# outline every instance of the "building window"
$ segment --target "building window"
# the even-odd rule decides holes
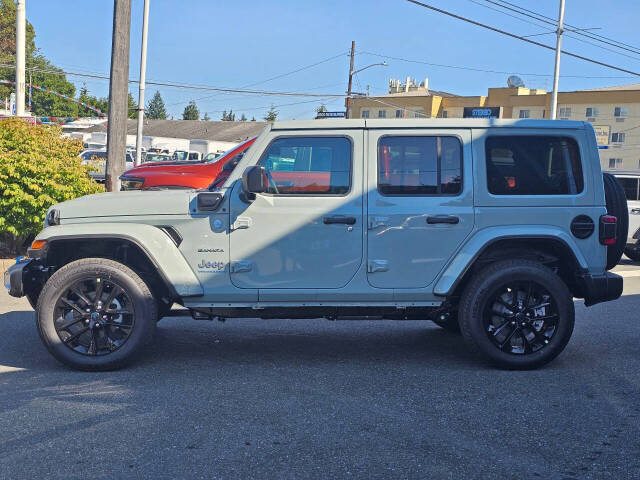
[[[498,195],[574,195],[583,192],[583,175],[580,154],[577,142],[573,138],[560,136],[516,135],[491,136],[486,139],[485,150],[488,189],[491,194]]]
[[[586,117],[593,118],[593,117],[597,117],[599,114],[599,108],[597,107],[587,107],[586,110]]]
[[[349,191],[350,187],[352,145],[349,139],[344,137],[309,137],[297,136],[277,138],[273,141],[262,156],[259,164],[264,167],[270,180],[266,193],[278,195],[344,195]]]
[[[378,118],[386,118],[386,110],[378,110]]]
[[[527,110],[520,110],[519,113],[519,118],[530,118],[530,110],[526,109]]]
[[[424,118],[425,116],[425,115],[422,109],[418,110],[415,110],[414,113],[414,118]]]
[[[361,118],[370,118],[370,112],[367,108],[366,110],[362,110],[361,114]]]
[[[443,110],[442,113],[442,118],[448,118],[448,112],[447,110]]]
[[[628,116],[628,108],[626,107],[615,107],[614,110],[614,117],[619,118],[624,118]]]
[[[618,132],[620,133],[612,133],[611,140],[612,143],[625,143],[626,133],[622,132]]]
[[[560,107],[558,110],[558,117],[563,118],[569,118],[571,115],[571,107]]]
[[[403,116],[403,110],[399,109],[398,108],[395,112],[395,117],[398,118],[402,118]]]
[[[458,195],[462,189],[462,146],[459,138],[446,136],[384,136],[379,140],[378,149],[378,189],[382,195]]]
[[[610,158],[609,161],[609,169],[621,169],[623,166],[623,159],[621,158]]]

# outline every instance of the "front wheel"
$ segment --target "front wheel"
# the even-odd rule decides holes
[[[573,331],[575,314],[572,296],[562,279],[548,268],[536,262],[525,260],[509,260],[494,263],[474,276],[465,289],[459,306],[459,323],[464,339],[471,347],[497,366],[512,369],[529,369],[539,367],[549,362],[562,352],[569,340]]]
[[[73,368],[81,370],[110,370],[120,368],[133,359],[152,338],[155,330],[157,311],[156,303],[147,285],[136,273],[124,265],[111,260],[99,258],[88,258],[72,262],[56,271],[46,283],[38,299],[36,317],[39,334],[45,346],[56,359]]]

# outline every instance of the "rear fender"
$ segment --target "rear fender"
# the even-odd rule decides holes
[[[438,279],[434,288],[434,295],[446,296],[453,292],[460,280],[486,248],[496,241],[508,239],[552,239],[564,243],[573,253],[578,267],[583,270],[588,270],[588,264],[583,254],[576,244],[574,238],[565,231],[557,227],[530,225],[515,225],[513,226],[500,226],[483,229],[473,234],[455,255]]]

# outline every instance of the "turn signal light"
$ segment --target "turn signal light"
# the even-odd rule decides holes
[[[33,250],[39,250],[43,248],[46,244],[47,243],[46,240],[36,240],[32,242],[30,249]]]

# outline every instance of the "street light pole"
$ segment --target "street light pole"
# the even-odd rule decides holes
[[[345,118],[349,118],[350,112],[351,99],[352,85],[353,71],[354,65],[355,45],[355,41],[352,41],[351,49],[350,54],[350,65],[348,81],[348,86],[346,103]]]
[[[26,13],[25,0],[17,0],[16,21],[16,82],[15,86],[16,90],[16,116],[20,117],[25,115],[25,67],[26,45]]]
[[[137,130],[136,141],[136,151],[135,164],[140,165],[141,161],[143,129],[145,93],[146,69],[147,45],[148,21],[149,5],[150,0],[144,0],[144,10],[142,32],[142,44],[141,49],[140,72],[139,93],[138,108]]]
[[[559,75],[560,65],[561,48],[563,28],[563,24],[565,5],[565,0],[560,0],[557,33],[556,49],[555,56],[555,65],[553,83],[550,118],[552,119],[556,119],[558,92]]]

